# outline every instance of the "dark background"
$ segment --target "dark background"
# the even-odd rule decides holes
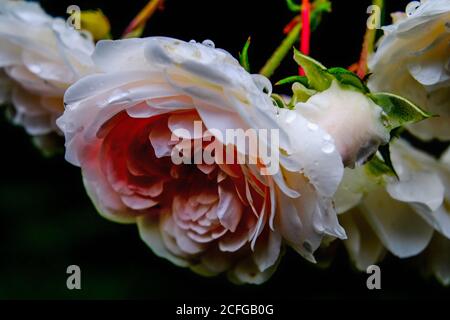
[[[1,117],[0,130],[1,143],[0,216],[0,298],[39,299],[53,298],[100,299],[144,298],[157,299],[236,298],[240,297],[261,299],[336,298],[382,299],[397,298],[450,298],[450,289],[442,288],[434,279],[421,276],[414,259],[399,260],[389,255],[380,265],[382,272],[382,290],[370,291],[366,288],[367,275],[353,271],[343,246],[336,247],[336,258],[329,269],[321,269],[307,262],[289,249],[274,277],[261,286],[236,286],[228,282],[225,276],[204,278],[172,264],[153,255],[149,248],[140,240],[135,226],[115,224],[100,217],[95,211],[83,189],[79,169],[65,162],[62,155],[46,160],[32,145],[29,138],[21,128],[14,127]],[[255,74],[283,38],[282,29],[294,15],[287,8],[284,0],[258,1],[243,0],[223,1],[167,0],[164,11],[156,13],[147,26],[145,36],[162,35],[188,40],[212,39],[217,47],[224,48],[236,57],[248,36],[252,36],[250,62]],[[327,66],[348,66],[358,60],[367,15],[366,10],[371,1],[355,1],[333,0],[333,13],[325,16],[319,28],[312,36],[312,56]],[[69,4],[78,4],[82,10],[101,8],[110,19],[114,37],[119,37],[126,26],[147,1],[81,1],[43,0],[42,4],[49,13],[63,17]],[[82,272],[82,290],[66,290],[66,267],[72,264],[80,265]],[[276,80],[296,73],[296,66],[289,57],[272,79]],[[407,1],[388,0],[388,12],[405,8]]]

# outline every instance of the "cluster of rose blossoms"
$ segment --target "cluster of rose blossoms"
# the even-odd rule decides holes
[[[360,271],[380,261],[387,251],[401,258],[422,255],[432,273],[444,284],[450,284],[450,152],[445,152],[440,159],[417,149],[398,136],[403,127],[420,139],[450,141],[450,0],[426,0],[410,15],[396,13],[393,24],[383,28],[384,34],[368,63],[371,75],[366,84],[352,73],[341,68],[328,68],[297,51],[293,56],[307,74],[293,82],[291,100],[277,98],[267,77],[249,74],[227,51],[215,48],[211,41],[200,43],[161,37],[93,41],[91,37],[68,26],[64,20],[47,15],[38,4],[24,1],[0,0],[0,102],[12,108],[11,120],[25,129],[41,149],[51,147],[55,136],[64,136],[66,160],[81,168],[84,185],[98,212],[112,221],[137,224],[140,236],[155,254],[203,275],[226,273],[236,283],[263,283],[274,273],[287,245],[311,262],[315,262],[314,251],[341,240],[354,264]],[[268,176],[259,170],[263,163],[174,164],[170,157],[175,147],[172,137],[180,129],[190,132],[191,141],[205,138],[192,131],[194,121],[201,121],[205,128],[224,133],[228,129],[275,129],[279,131],[279,170]],[[205,150],[212,142],[230,150],[219,135],[199,144]],[[237,146],[231,146],[232,152],[255,158],[259,156]]]

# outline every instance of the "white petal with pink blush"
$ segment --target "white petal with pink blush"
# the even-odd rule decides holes
[[[68,89],[65,95],[66,110],[57,122],[66,139],[66,160],[81,167],[87,190],[102,215],[114,221],[137,223],[141,237],[156,254],[202,274],[211,275],[227,271],[232,281],[260,283],[268,279],[279,263],[283,244],[288,244],[309,260],[314,261],[313,254],[325,236],[345,238],[345,233],[338,223],[331,199],[342,177],[343,169],[342,159],[332,138],[322,129],[309,130],[307,121],[300,113],[276,109],[270,96],[270,82],[261,76],[248,74],[228,52],[200,43],[190,43],[170,38],[155,37],[151,38],[98,42],[93,58],[97,73],[83,78]],[[237,142],[226,145],[224,138],[228,129],[278,130],[279,141],[275,151],[270,138],[258,134],[256,139],[270,151],[280,153],[279,166],[274,174],[263,174],[264,163],[259,154]],[[214,146],[219,150],[260,160],[256,163],[223,163],[216,152],[213,163],[177,164],[171,160],[180,139],[185,145],[197,147],[191,151],[194,156]],[[201,122],[200,132],[196,131],[195,122]]]

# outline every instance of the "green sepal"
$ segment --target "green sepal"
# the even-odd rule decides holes
[[[290,108],[285,102],[283,98],[280,95],[276,94],[272,94],[271,97],[273,102],[276,107],[281,108]]]
[[[328,72],[334,76],[341,84],[353,87],[364,93],[369,93],[370,91],[368,88],[360,78],[354,73],[346,69],[339,67],[334,67],[336,68],[332,68],[328,69]]]
[[[379,152],[383,160],[385,165],[390,168],[390,174],[395,176],[397,179],[399,178],[397,173],[394,167],[391,159],[390,148],[390,144],[384,144],[386,145],[381,145],[378,149]]]
[[[329,88],[333,80],[335,80],[341,85],[348,88],[356,90],[364,94],[370,93],[370,91],[361,79],[354,73],[346,69],[338,67],[328,69],[319,62],[309,57],[302,54],[298,50],[294,49],[294,59],[304,70],[308,80],[308,84],[301,82],[307,87],[319,91],[323,91]],[[279,81],[286,84],[286,82],[295,80],[292,76]]]
[[[295,82],[292,86],[292,89],[293,95],[289,103],[289,107],[291,108],[295,108],[295,105],[299,102],[305,102],[312,96],[317,93],[317,91],[310,89],[309,89],[299,82]]]
[[[293,83],[298,82],[305,86],[306,88],[308,85],[308,81],[307,77],[303,76],[299,76],[293,75],[295,76],[290,76],[282,79],[278,81],[275,85],[280,85],[289,84]]]
[[[367,162],[364,166],[365,169],[368,174],[375,177],[380,177],[386,175],[394,177],[397,177],[397,175],[391,166],[389,166],[381,157],[376,154],[375,154],[370,161]]]
[[[404,130],[405,132],[405,127],[399,127],[392,129],[390,132],[390,141],[400,138],[401,135]]]
[[[314,89],[318,91],[323,91],[330,88],[332,81],[336,78],[327,71],[327,70],[322,64],[308,56],[304,55],[296,49],[294,47],[294,59],[303,69],[308,79],[308,87]]]
[[[246,42],[242,50],[239,54],[239,58],[241,66],[248,72],[250,72],[250,67],[248,55],[248,52],[251,40],[251,37],[248,37]]]
[[[370,93],[366,95],[373,100],[377,105],[381,107],[386,115],[385,118],[386,122],[385,126],[391,130],[408,124],[415,123],[433,116],[422,109],[410,101],[404,98],[390,93],[385,93],[382,92],[378,93]]]
[[[293,81],[299,84],[300,94],[297,95],[298,101],[303,102],[314,93],[310,91],[304,91],[312,89],[319,92],[327,90],[335,79],[343,88],[354,90],[364,94],[383,110],[381,118],[386,129],[395,134],[399,133],[393,130],[409,124],[415,123],[424,120],[433,116],[410,101],[400,96],[394,94],[381,92],[379,93],[372,93],[361,79],[355,74],[343,68],[332,68],[328,69],[319,62],[303,54],[294,48],[294,59],[305,72],[307,80],[307,84],[304,77],[290,77],[280,80],[278,84],[289,83]],[[383,158],[386,162],[385,164],[389,167],[395,176],[396,174],[389,157],[388,148],[383,152]],[[293,94],[293,101],[288,105],[291,107],[295,106],[295,93]]]

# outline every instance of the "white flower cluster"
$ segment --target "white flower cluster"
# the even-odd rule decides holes
[[[100,214],[116,222],[136,224],[142,239],[157,255],[204,275],[215,275],[226,271],[231,280],[238,283],[262,283],[272,275],[281,259],[284,246],[289,246],[310,262],[315,262],[314,252],[330,240],[343,241],[352,261],[361,270],[381,260],[387,251],[403,259],[425,253],[429,259],[432,272],[446,285],[450,283],[450,150],[437,160],[391,133],[405,125],[420,138],[450,139],[449,70],[450,4],[448,0],[427,0],[410,16],[404,16],[387,28],[370,63],[371,75],[368,87],[352,73],[342,68],[327,69],[315,60],[296,52],[294,58],[305,70],[307,78],[294,83],[291,103],[277,100],[269,80],[260,75],[251,75],[226,50],[216,49],[212,41],[188,42],[166,37],[93,41],[70,27],[61,19],[49,17],[35,2],[0,0],[0,103],[10,103],[15,109],[13,121],[37,139],[46,139],[51,133],[64,135],[67,161],[81,168],[85,187]],[[280,141],[274,148],[266,136],[257,136],[257,143],[278,156],[276,170],[261,174],[267,166],[257,151],[223,139],[228,130],[276,130]],[[225,151],[213,154],[209,163],[176,164],[172,161],[177,139],[184,139],[193,155],[215,148]],[[223,153],[253,160],[248,163],[223,162]],[[441,116],[416,123],[430,116],[426,111]],[[386,152],[390,144],[390,157]]]

